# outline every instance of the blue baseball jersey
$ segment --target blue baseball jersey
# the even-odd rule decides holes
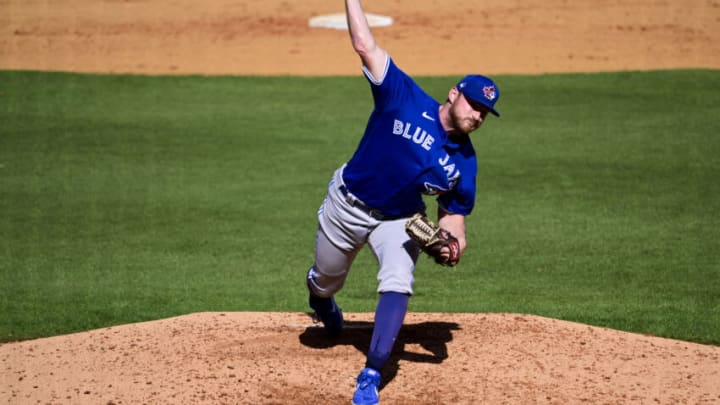
[[[451,140],[441,124],[439,116],[439,103],[424,91],[388,57],[384,77],[375,79],[364,69],[365,75],[371,86],[374,102],[374,109],[371,114],[365,131],[356,151],[344,169],[343,179],[348,189],[364,203],[389,215],[404,215],[425,210],[422,195],[438,195],[438,203],[446,211],[462,215],[469,215],[474,206],[476,187],[477,165],[476,155],[469,136],[465,136],[458,142]]]

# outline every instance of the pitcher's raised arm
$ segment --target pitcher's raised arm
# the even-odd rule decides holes
[[[345,3],[348,28],[353,48],[360,57],[364,66],[374,78],[381,79],[384,72],[387,56],[386,51],[378,46],[372,33],[368,22],[359,0],[346,0]]]

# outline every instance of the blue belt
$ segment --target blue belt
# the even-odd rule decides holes
[[[386,214],[381,211],[368,206],[351,194],[345,185],[340,185],[339,190],[343,195],[348,203],[352,206],[360,209],[373,218],[381,221],[398,219],[408,217],[408,215],[394,215]]]

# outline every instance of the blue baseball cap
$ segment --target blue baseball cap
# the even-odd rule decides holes
[[[481,75],[468,75],[458,82],[456,88],[468,98],[488,108],[494,115],[499,117],[501,115],[493,108],[500,95],[499,89],[492,79]]]

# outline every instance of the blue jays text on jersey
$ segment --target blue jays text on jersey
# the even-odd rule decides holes
[[[396,119],[393,128],[393,134],[401,136],[419,145],[425,150],[430,151],[435,138],[420,127],[416,127],[412,136],[409,130],[413,127],[411,123],[405,123]],[[425,194],[432,195],[441,194],[448,191],[454,187],[460,175],[459,171],[454,163],[450,161],[450,156],[446,153],[445,157],[438,159],[438,163],[442,166],[445,171],[448,181],[449,187],[445,188],[442,186],[433,184],[425,181]]]
[[[390,215],[404,215],[425,210],[422,194],[438,195],[438,202],[446,211],[467,216],[473,209],[475,197],[477,166],[475,151],[467,135],[456,141],[450,139],[440,122],[439,113],[440,104],[425,92],[388,57],[384,77],[376,79],[365,69],[365,74],[371,86],[375,107],[368,121],[367,127],[355,153],[344,169],[343,180],[350,191],[367,205]]]

